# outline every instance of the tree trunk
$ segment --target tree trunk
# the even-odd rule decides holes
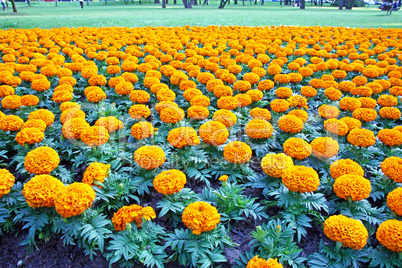
[[[192,8],[193,2],[193,0],[183,0],[184,7],[187,9],[188,9]]]
[[[305,9],[305,0],[299,0],[300,9]]]
[[[89,0],[87,0],[87,6],[89,6]],[[56,0],[56,1],[57,1],[58,0]]]
[[[160,0],[154,0],[154,4],[160,4]]]
[[[221,0],[220,3],[219,7],[217,8],[222,9],[223,9],[226,4],[227,4],[229,0]]]
[[[28,6],[31,6],[30,1],[31,0],[27,0]]]
[[[237,0],[234,0],[234,4],[238,4]]]
[[[285,5],[289,5],[289,0],[285,0],[284,6]]]
[[[264,0],[261,0],[261,5],[264,5]]]
[[[197,6],[198,5],[197,0],[194,0],[193,3],[194,6]]]
[[[344,0],[339,0],[339,10],[343,10]]]
[[[245,0],[243,0],[243,6],[245,6]]]
[[[167,0],[162,0],[162,8],[166,8],[166,4]]]
[[[15,1],[13,0],[11,0],[13,9],[14,14],[15,13],[17,13],[16,4],[15,6]]]
[[[255,0],[255,5],[257,5],[257,0]]]
[[[174,4],[177,4],[177,0],[174,0]]]
[[[347,8],[348,10],[352,10],[353,5],[355,0],[349,0],[349,4]]]

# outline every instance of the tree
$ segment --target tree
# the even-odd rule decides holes
[[[162,8],[166,8],[166,3],[167,1],[166,0],[162,0]]]
[[[305,0],[299,0],[300,8],[301,9],[305,9]]]
[[[222,9],[223,9],[226,4],[227,4],[229,0],[221,0],[220,3],[219,7],[217,8]]]
[[[15,4],[15,0],[11,0],[12,5],[13,9],[13,12],[16,13],[17,13],[16,5]]]
[[[347,0],[347,4],[346,9],[348,10],[352,10],[353,5],[355,1],[356,0]]]
[[[188,8],[192,8],[193,2],[195,0],[183,0],[184,7],[187,9]]]
[[[339,10],[342,10],[343,9],[344,1],[343,0],[339,0]]]
[[[154,4],[159,4],[160,2],[160,0],[154,0]]]

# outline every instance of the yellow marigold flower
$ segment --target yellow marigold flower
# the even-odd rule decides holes
[[[208,72],[202,72],[204,73],[200,73],[197,77],[197,81],[201,83],[202,84],[207,84],[207,82],[213,79],[215,79],[214,75]]]
[[[302,166],[291,166],[283,171],[282,176],[282,182],[290,191],[303,193],[306,192],[311,192],[317,190],[320,182],[319,177],[317,173],[313,168]]]
[[[210,101],[209,97],[202,95],[198,95],[191,98],[190,102],[191,106],[199,106],[208,107],[210,105]]]
[[[333,118],[329,119],[324,121],[324,129],[329,132],[342,136],[345,136],[348,132],[349,130],[347,124],[340,120]]]
[[[249,113],[251,117],[255,119],[259,119],[268,121],[271,120],[271,116],[272,118],[270,111],[268,109],[260,108],[256,107],[258,108],[255,108],[251,109]]]
[[[389,146],[397,146],[402,145],[402,133],[396,130],[392,129],[381,129],[377,134],[378,139],[385,144]]]
[[[224,84],[222,80],[218,79],[211,79],[213,80],[209,80],[206,85],[206,89],[210,92],[213,92],[214,88],[219,85],[223,85]]]
[[[130,94],[134,89],[134,87],[132,83],[124,81],[122,81],[115,86],[115,90],[116,94],[121,95],[130,95]]]
[[[162,122],[174,124],[182,120],[182,118],[183,120],[185,115],[183,110],[181,108],[174,107],[170,107],[163,109],[160,113],[160,117]]]
[[[203,232],[212,231],[220,221],[220,215],[215,207],[205,202],[199,201],[201,202],[195,202],[190,204],[185,208],[182,216],[182,220],[185,225],[190,229],[191,229],[193,234],[199,235]]]
[[[384,174],[386,175],[393,180],[398,183],[402,183],[402,158],[398,157],[388,157],[382,162],[380,167]]]
[[[252,85],[259,83],[260,80],[260,76],[257,74],[252,72],[250,73],[245,73],[243,76],[243,80],[248,82]]]
[[[170,78],[170,82],[174,85],[180,85],[181,82],[186,81],[188,80],[188,76],[184,73],[180,71],[176,71]]]
[[[398,131],[402,133],[402,126],[395,126],[393,129]]]
[[[63,111],[60,117],[60,121],[63,125],[67,120],[69,120],[73,118],[80,118],[85,119],[86,116],[84,112],[82,111],[80,106],[76,106],[72,108],[67,110]]]
[[[226,182],[228,180],[229,176],[227,175],[223,175],[219,177],[218,180],[221,181]]]
[[[402,86],[393,86],[393,87],[389,89],[389,93],[392,95],[397,96],[402,96]]]
[[[350,159],[341,159],[334,162],[330,165],[330,173],[332,177],[332,178],[336,179],[344,175],[356,175],[362,177],[364,177],[364,171],[362,167],[356,162]]]
[[[37,106],[35,105],[39,104],[39,98],[37,96],[33,95],[25,95],[21,97],[21,104],[24,106]]]
[[[198,106],[192,106],[187,109],[187,114],[189,118],[196,120],[202,120],[206,119],[209,115],[209,111],[206,107]]]
[[[22,105],[21,101],[21,97],[17,95],[8,95],[10,96],[6,96],[1,100],[1,104],[4,109],[19,109]]]
[[[142,121],[135,124],[131,127],[131,135],[138,140],[146,138],[148,138],[154,135],[154,132],[155,130],[151,123],[146,121]]]
[[[55,204],[55,202],[59,195],[63,191],[65,187],[63,183],[55,177],[48,175],[36,175],[26,183],[24,185],[22,192],[26,201],[30,207],[34,208],[43,207],[53,207]]]
[[[298,69],[298,73],[302,75],[304,77],[308,77],[312,76],[314,72],[313,71],[311,68],[305,67],[301,67]]]
[[[333,188],[337,196],[346,200],[349,197],[351,197],[353,201],[359,201],[369,197],[371,190],[371,185],[370,181],[361,176],[357,175],[350,174],[346,174],[336,178]]]
[[[38,110],[31,112],[28,117],[28,120],[36,119],[40,119],[44,121],[45,122],[47,126],[51,126],[53,124],[55,117],[55,116],[51,111],[44,109],[38,109]]]
[[[10,173],[7,169],[0,169],[0,198],[5,195],[9,193],[13,185],[14,185],[15,179],[14,175]]]
[[[330,137],[320,137],[315,139],[311,142],[312,152],[315,156],[319,157],[330,158],[338,154],[339,150],[339,146],[338,142],[334,140]]]
[[[174,91],[166,88],[161,88],[157,93],[157,97],[158,101],[169,101],[174,102],[176,97],[176,95]]]
[[[279,113],[287,111],[289,109],[289,105],[290,105],[288,101],[281,99],[275,99],[271,101],[270,106],[272,110],[273,111]]]
[[[326,89],[325,89],[324,93],[330,100],[335,101],[339,100],[342,96],[342,92],[341,91],[334,88],[335,87],[330,87]]]
[[[166,159],[164,151],[159,147],[157,146],[143,146],[139,148],[134,152],[134,159],[137,164],[142,168],[150,170],[153,169],[160,167],[165,161]]]
[[[260,258],[258,258],[258,254],[251,259],[250,260],[247,265],[246,268],[283,268],[283,265],[277,262],[277,259],[270,259],[270,258],[267,260]]]
[[[351,130],[347,138],[348,142],[353,145],[362,147],[366,147],[374,145],[376,141],[376,139],[373,132],[367,129],[355,129]]]
[[[264,120],[260,119],[251,119],[247,124],[245,128],[246,133],[250,138],[259,139],[264,139],[268,138],[272,136],[273,130],[272,125],[268,122]]]
[[[47,79],[33,79],[31,83],[31,87],[32,89],[40,92],[48,90],[50,88],[51,84]]]
[[[121,231],[126,229],[126,224],[133,222],[137,225],[137,228],[140,228],[142,225],[143,218],[149,221],[150,220],[156,218],[156,216],[155,212],[152,207],[144,207],[134,204],[130,206],[124,206],[117,211],[114,215],[112,219],[112,222],[114,226],[116,231]]]
[[[368,97],[361,97],[357,99],[361,102],[361,108],[367,108],[374,109],[377,105],[377,104],[376,100]]]
[[[299,118],[297,116],[291,115],[284,115],[280,117],[278,121],[278,126],[282,131],[286,132],[295,133],[299,133],[303,128],[303,121]]]
[[[73,98],[73,94],[70,92],[66,90],[57,90],[59,91],[55,91],[52,96],[52,100],[57,103],[67,102],[71,100]]]
[[[401,216],[402,216],[402,187],[399,187],[388,193],[387,198],[387,204],[389,208],[397,214]]]
[[[230,127],[235,125],[237,121],[237,119],[236,115],[232,112],[228,110],[224,109],[220,109],[215,112],[213,116],[213,120],[216,121],[220,122],[226,126],[226,127]]]
[[[353,78],[352,81],[354,83],[358,86],[365,86],[363,85],[367,84],[368,81],[366,77],[362,76],[357,76]]]
[[[186,183],[186,176],[182,171],[174,169],[169,170],[163,171],[154,178],[153,183],[154,187],[156,191],[162,194],[167,195],[173,194],[181,191]]]
[[[81,214],[91,206],[95,198],[95,192],[88,184],[75,182],[66,187],[57,198],[55,202],[55,207],[58,214],[63,217],[66,218],[79,215]]]
[[[110,168],[110,164],[105,164],[98,162],[94,162],[90,164],[89,164],[84,173],[82,182],[91,185],[94,183],[94,180],[98,181],[102,183],[103,183],[105,179],[108,175],[108,172]]]
[[[242,164],[246,163],[251,159],[252,153],[250,146],[243,142],[238,141],[234,141],[229,143],[224,147],[223,155],[226,161],[233,163],[238,163]]]
[[[150,97],[149,93],[143,90],[132,90],[130,94],[130,100],[137,103],[142,104],[147,103],[149,101]]]
[[[130,107],[129,112],[131,118],[136,119],[138,120],[142,118],[146,118],[150,116],[151,112],[149,108],[145,105],[141,104],[137,104]]]
[[[261,160],[261,167],[262,169],[267,175],[278,178],[282,177],[284,171],[288,168],[293,166],[293,161],[291,157],[286,155],[282,153],[278,154],[268,154],[264,156]]]
[[[390,119],[395,120],[401,118],[401,112],[398,108],[390,107],[384,107],[380,109],[379,113],[380,117],[386,119]]]
[[[358,99],[350,97],[345,97],[341,99],[339,103],[339,107],[343,110],[348,111],[346,110],[354,111],[359,108],[361,108],[362,104],[361,103]]]
[[[300,160],[304,159],[310,156],[312,152],[312,148],[311,148],[310,144],[301,138],[288,138],[283,145],[283,149],[285,154],[293,158],[296,158]]]
[[[270,75],[276,76],[275,75],[281,74],[282,70],[282,67],[278,64],[272,64],[272,63],[268,66],[267,71],[267,73]],[[300,74],[300,71],[299,72]]]
[[[262,91],[264,91],[272,89],[274,86],[275,85],[274,82],[268,79],[267,80],[263,80],[259,82],[257,88]]]
[[[108,82],[108,84],[111,88],[115,88],[119,83],[127,81],[122,77],[118,76],[116,77],[111,78]]]
[[[198,145],[200,144],[200,140],[196,132],[193,128],[189,127],[180,127],[174,129],[170,131],[168,135],[167,140],[171,146],[178,148],[181,148],[185,146]]]
[[[233,91],[231,87],[224,85],[218,85],[214,88],[213,92],[215,96],[215,97],[219,98],[222,97],[231,96],[233,95]],[[196,91],[194,91],[194,93],[199,93]],[[202,93],[200,94],[196,94],[198,95],[202,95]]]
[[[121,121],[117,118],[113,116],[110,116],[106,117],[101,117],[95,122],[95,126],[100,126],[106,128],[109,133],[119,130],[124,128],[124,125],[122,121]]]
[[[23,146],[26,144],[24,143],[32,144],[41,142],[44,138],[44,133],[40,130],[36,128],[24,128],[19,132],[17,133],[16,138],[15,138],[18,143]]]
[[[361,121],[351,117],[344,117],[339,120],[343,122],[347,125],[348,128],[348,131],[350,131],[354,129],[361,128],[362,126],[362,125]]]
[[[347,75],[346,71],[342,70],[335,70],[332,72],[332,76],[335,78],[340,79],[344,79]]]
[[[155,110],[160,114],[163,109],[168,108],[178,108],[178,104],[174,102],[166,101],[161,101],[163,102],[158,102],[155,106]]]
[[[181,91],[186,91],[188,89],[192,88],[196,88],[196,83],[193,81],[187,80],[189,81],[183,81],[181,82],[179,87]]]
[[[32,173],[40,175],[43,174],[49,174],[59,165],[60,159],[58,153],[53,149],[49,147],[39,147],[32,150],[26,155],[25,159],[25,163],[24,163],[26,171],[32,174]]]
[[[20,130],[24,123],[24,121],[19,117],[15,115],[7,115],[0,117],[0,129],[4,131],[16,131]]]
[[[363,225],[361,221],[350,218],[343,215],[333,215],[328,218],[324,223],[324,234],[333,241],[337,241],[342,243],[344,247],[349,247],[356,250],[361,249],[366,245],[368,237],[368,232],[364,225]]]
[[[6,85],[0,85],[0,98],[2,98],[9,95],[13,95],[15,92],[14,88],[10,86]]]
[[[122,71],[121,70],[120,66],[116,65],[110,65],[106,68],[108,69],[106,70],[108,74],[118,74]]]
[[[90,127],[84,128],[81,132],[80,137],[81,141],[88,145],[89,146],[99,146],[104,144],[108,142],[109,138],[109,134],[107,129],[105,127],[99,126],[92,126]]]
[[[252,103],[251,97],[249,95],[245,94],[238,94],[236,95],[235,96],[236,100],[237,98],[238,103],[238,107],[246,107]]]
[[[376,235],[377,238],[380,243],[387,248],[392,251],[398,252],[402,252],[402,221],[399,221],[395,219],[391,220],[388,220],[380,224],[380,225],[377,230]]]
[[[66,110],[68,110],[76,106],[80,107],[81,106],[77,103],[73,102],[64,102],[66,103],[62,103],[60,106],[60,109],[62,112]]]

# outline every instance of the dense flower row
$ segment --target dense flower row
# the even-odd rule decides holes
[[[1,101],[0,130],[15,138],[16,143],[29,149],[24,161],[25,171],[36,176],[25,180],[22,193],[29,207],[54,207],[62,217],[78,216],[91,206],[96,197],[93,187],[103,188],[112,165],[93,161],[87,166],[81,181],[66,186],[58,179],[50,175],[66,157],[42,142],[57,124],[61,126],[58,134],[71,141],[79,141],[95,150],[110,141],[118,133],[130,133],[137,147],[131,153],[139,171],[153,171],[153,185],[156,191],[164,195],[172,195],[181,191],[188,180],[184,170],[171,169],[159,171],[169,160],[163,148],[169,146],[177,152],[198,148],[217,148],[221,158],[234,166],[259,161],[263,172],[272,179],[278,178],[289,191],[304,193],[317,191],[322,183],[320,176],[323,172],[308,165],[306,160],[314,157],[331,163],[327,171],[333,179],[333,194],[348,201],[360,201],[370,197],[373,179],[365,178],[365,169],[352,159],[337,159],[342,150],[361,150],[375,146],[400,151],[402,140],[401,116],[402,76],[402,30],[301,27],[185,27],[172,28],[91,28],[38,30],[0,30],[0,95]],[[369,235],[362,222],[340,215],[332,215],[325,222],[323,231],[331,239],[354,249],[363,249]],[[213,230],[220,221],[219,211],[207,202],[200,201],[188,205],[182,212],[182,222],[196,235]],[[141,228],[143,218],[149,220],[157,217],[153,208],[127,204],[115,212],[111,220],[117,232],[123,230],[132,222]],[[400,220],[385,221],[377,231],[378,241],[390,250],[401,251]],[[402,183],[402,157],[396,153],[383,159],[377,169],[396,183]],[[122,113],[89,119],[85,105],[91,103],[116,104]],[[388,193],[387,206],[395,213],[402,216],[401,187]],[[3,169],[0,174],[0,196],[8,194],[14,182],[14,175]],[[275,259],[264,260],[255,256],[246,267],[282,267]],[[275,140],[280,140],[280,148],[255,160],[257,144],[264,149]],[[161,128],[168,130],[163,144],[155,141]],[[58,109],[43,109],[51,103]],[[218,180],[226,181],[229,177],[222,177]]]

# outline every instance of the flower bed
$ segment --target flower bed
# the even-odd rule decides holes
[[[28,234],[23,243],[31,247],[60,235],[66,245],[78,245],[89,255],[101,253],[109,262],[132,268],[140,262],[149,267],[164,267],[165,263],[174,261],[187,267],[214,267],[223,263],[235,263],[227,258],[227,252],[237,246],[231,237],[241,222],[254,223],[250,245],[235,262],[237,267],[357,267],[365,265],[372,267],[398,267],[402,257],[402,146],[401,105],[402,87],[402,29],[357,29],[326,27],[185,27],[171,28],[67,28],[0,31],[0,95],[1,99],[0,124],[0,176],[0,231],[12,233],[28,228]],[[331,240],[321,240],[318,251],[306,256],[299,245],[316,227]]]

